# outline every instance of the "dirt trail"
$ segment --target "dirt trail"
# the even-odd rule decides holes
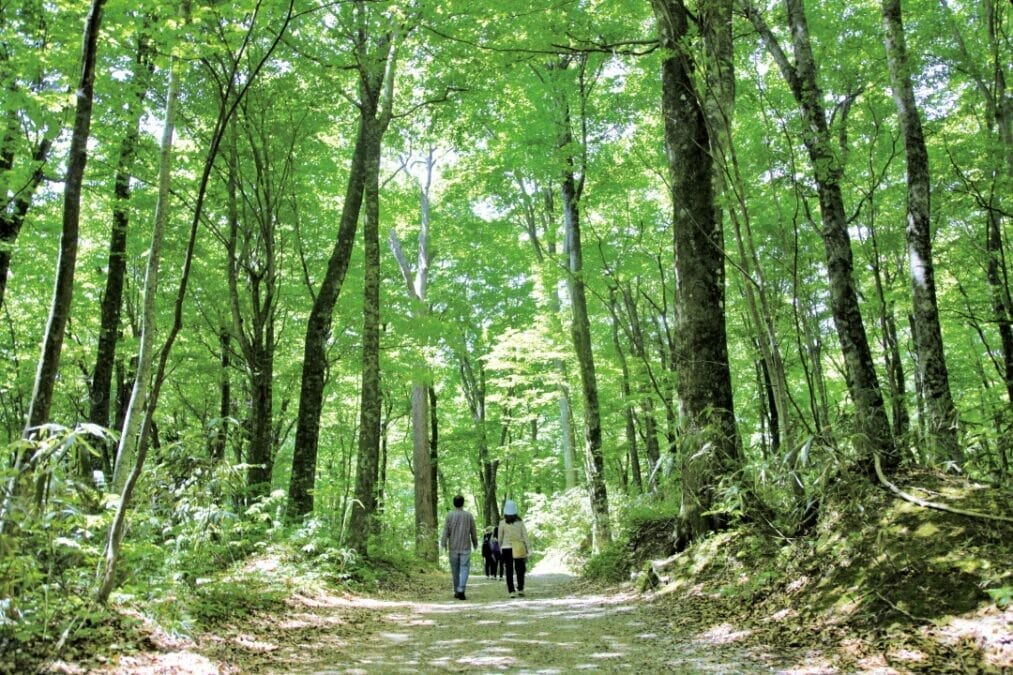
[[[735,641],[734,631],[710,627],[699,635],[673,637],[668,622],[648,605],[627,594],[597,595],[578,592],[574,578],[564,574],[535,574],[528,576],[527,598],[508,598],[503,581],[471,576],[465,601],[453,599],[448,579],[447,588],[421,600],[384,600],[356,597],[296,597],[290,612],[268,623],[226,635],[211,636],[199,646],[210,672],[299,673],[366,673],[473,672],[559,673],[581,671],[728,673],[771,672],[762,655],[747,653]]]

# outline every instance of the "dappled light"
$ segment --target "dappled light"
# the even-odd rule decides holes
[[[1013,40],[1013,1],[971,0],[841,2],[796,0],[0,0],[0,675],[28,673],[690,673],[1013,672]]]
[[[292,606],[304,608],[275,619],[254,619],[246,632],[223,632],[204,642],[214,660],[226,657],[243,670],[267,670],[273,672],[319,672],[380,673],[409,671],[506,669],[522,672],[555,673],[607,669],[642,672],[673,668],[699,672],[763,672],[768,661],[755,648],[734,646],[745,631],[723,622],[673,641],[665,613],[630,592],[586,592],[573,577],[561,574],[535,574],[529,578],[528,597],[509,599],[501,580],[475,579],[468,587],[468,601],[452,600],[440,581],[431,584],[427,599],[383,599],[322,593],[312,597],[300,594]]]

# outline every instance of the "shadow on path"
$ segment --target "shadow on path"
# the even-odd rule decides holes
[[[251,669],[261,672],[346,673],[481,672],[558,673],[585,671],[769,673],[762,659],[735,645],[734,631],[719,635],[708,633],[678,638],[669,634],[668,621],[630,594],[600,595],[575,593],[575,578],[559,574],[529,575],[526,598],[508,598],[504,581],[471,577],[465,601],[454,600],[448,579],[445,597],[424,601],[394,601],[363,598],[333,598],[323,606],[305,597],[305,605],[276,626],[277,645],[265,653],[266,660]]]

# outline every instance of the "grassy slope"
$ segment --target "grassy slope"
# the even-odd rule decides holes
[[[843,482],[826,498],[817,531],[809,538],[793,540],[745,528],[716,535],[656,566],[663,582],[652,598],[659,612],[669,614],[673,632],[723,632],[731,639],[772,646],[789,669],[805,671],[894,669],[903,672],[998,672],[1013,665],[1013,525],[916,507],[865,481]],[[1009,515],[1013,508],[1011,494],[938,474],[922,473],[904,475],[898,482],[918,496],[966,510]]]

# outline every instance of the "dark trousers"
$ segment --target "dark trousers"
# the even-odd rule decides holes
[[[488,577],[495,577],[498,564],[498,557],[495,553],[491,553],[485,557],[485,575]]]
[[[519,558],[515,559],[512,554],[512,549],[503,549],[502,554],[505,565],[507,588],[509,593],[515,593],[514,575],[516,571],[516,590],[523,593],[524,589],[526,566],[526,558]]]

